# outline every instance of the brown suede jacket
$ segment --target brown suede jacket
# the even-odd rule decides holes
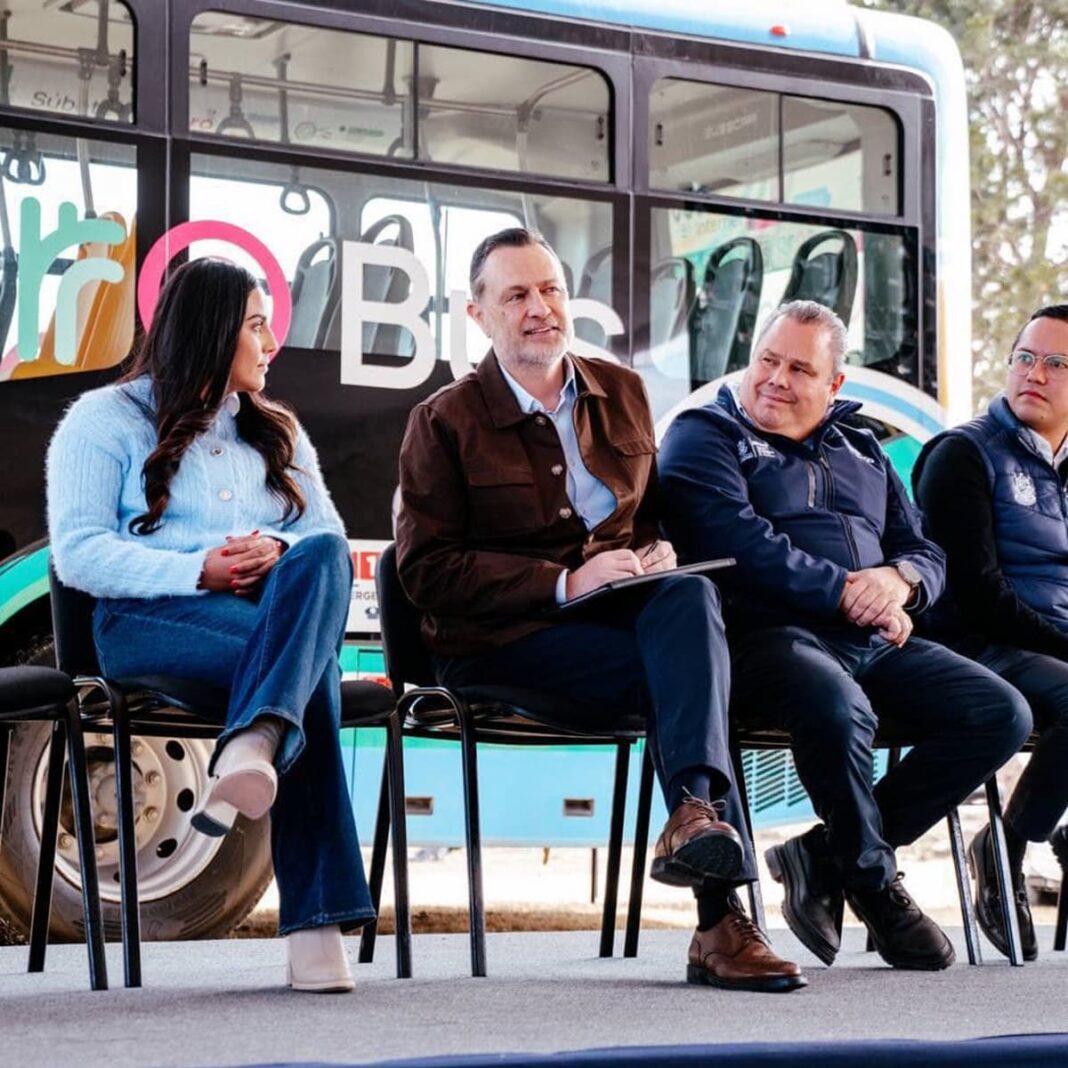
[[[411,412],[400,454],[401,505],[396,536],[400,580],[412,602],[424,612],[423,635],[431,650],[442,655],[467,655],[491,649],[552,624],[544,615],[554,608],[556,583],[562,569],[576,569],[588,558],[605,550],[640,547],[657,538],[654,428],[643,384],[638,374],[609,362],[570,356],[576,371],[577,398],[573,415],[584,464],[616,495],[615,512],[589,532],[567,497],[565,460],[556,429],[546,415],[522,412],[491,351],[473,373],[438,391]]]

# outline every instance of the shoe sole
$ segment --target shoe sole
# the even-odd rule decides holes
[[[300,992],[325,993],[347,993],[355,990],[355,982],[351,977],[316,981],[312,982],[294,980],[291,969],[287,965],[287,984],[290,989]]]
[[[987,939],[996,950],[1007,959],[1011,959],[1007,941],[1000,928],[1001,916],[998,917],[998,924],[993,923],[977,891],[973,900],[975,914],[978,925]],[[978,892],[978,879],[977,875],[979,860],[975,855],[976,838],[973,838],[966,853],[966,861],[969,872]],[[1029,951],[1021,945],[1022,958],[1026,962],[1032,962],[1038,959],[1037,945],[1033,950]]]
[[[807,986],[807,980],[803,975],[793,976],[775,976],[762,979],[738,980],[734,981],[724,980],[709,973],[703,966],[687,964],[686,979],[689,984],[702,985],[729,990],[775,993],[786,993]]]
[[[792,933],[820,962],[829,967],[833,964],[840,947],[828,942],[817,930],[809,925],[804,912],[796,908],[794,900],[795,889],[801,881],[784,846],[775,846],[765,851],[765,859],[773,879],[784,887],[783,915]]]
[[[674,886],[700,887],[707,881],[731,881],[740,874],[743,861],[743,850],[739,841],[727,835],[717,833],[690,841],[671,856],[655,858],[651,866],[650,877],[657,881]]]

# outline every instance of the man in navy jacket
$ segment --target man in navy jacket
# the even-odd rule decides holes
[[[1007,806],[1004,823],[1024,958],[1032,961],[1039,953],[1021,870],[1027,842],[1049,839],[1068,805],[1068,431],[1068,304],[1040,308],[1019,333],[1010,355],[1007,390],[993,400],[986,415],[931,439],[924,448],[912,475],[918,500],[924,508],[929,531],[948,555],[948,594],[932,613],[932,632],[1008,680],[1027,697],[1041,733],[1034,753]],[[989,827],[983,827],[971,844],[970,853],[977,884],[977,915],[981,927],[1001,953],[1009,953],[993,866]]]
[[[792,930],[824,963],[831,964],[839,948],[843,897],[868,928],[880,955],[894,967],[940,970],[955,960],[951,943],[909,896],[897,871],[894,849],[918,838],[1014,753],[1030,730],[1030,712],[1020,693],[991,672],[943,647],[911,636],[912,616],[936,600],[944,584],[944,555],[921,531],[917,515],[874,436],[842,422],[861,406],[835,400],[844,380],[845,327],[834,313],[814,302],[796,301],[777,309],[763,329],[737,395],[726,386],[713,404],[681,413],[665,437],[660,460],[665,528],[682,562],[732,555],[739,563],[723,580],[732,646],[732,716],[746,724],[779,728],[790,732],[797,771],[823,823],[768,853],[769,867],[785,888],[784,914]],[[918,743],[873,789],[872,741],[878,723],[891,722]]]

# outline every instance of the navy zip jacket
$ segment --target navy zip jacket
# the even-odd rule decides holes
[[[741,411],[729,387],[723,387],[714,403],[680,413],[667,432],[659,458],[664,530],[683,563],[728,556],[736,557],[738,566],[716,575],[735,621],[748,626],[794,624],[844,627],[866,641],[871,630],[854,628],[838,610],[848,572],[908,560],[919,571],[923,582],[910,612],[920,612],[940,596],[945,578],[945,558],[940,548],[922,535],[920,520],[889,461],[870,432],[844,425],[842,419],[860,409],[860,403],[837,401],[816,431],[802,442],[758,430]]]

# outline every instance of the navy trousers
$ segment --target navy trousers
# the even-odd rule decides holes
[[[989,644],[971,654],[977,661],[996,673],[1020,691],[1029,703],[1039,736],[1035,750],[1007,805],[1005,819],[1021,838],[1032,841],[1044,841],[1051,835],[1068,808],[1068,664],[1054,657],[996,644]]]
[[[437,659],[438,676],[443,685],[504,684],[558,695],[590,708],[590,720],[573,724],[580,729],[604,723],[606,707],[622,717],[637,714],[646,717],[649,743],[660,784],[665,789],[674,776],[694,768],[709,772],[712,799],[724,800],[723,818],[735,827],[745,843],[745,861],[738,882],[755,880],[756,869],[730,759],[728,729],[730,665],[717,588],[701,575],[663,577],[640,604],[629,604],[612,613],[610,601],[603,619],[563,622],[480,655]]]
[[[910,843],[962,801],[1016,751],[1031,732],[1031,714],[1023,695],[988,669],[940,645],[913,637],[900,649],[875,636],[864,642],[840,628],[820,631],[789,625],[750,632],[734,644],[732,714],[740,724],[785,729],[790,735],[797,772],[829,834],[832,854],[846,886],[860,890],[883,888],[896,875],[895,847]],[[904,759],[873,787],[873,740],[878,724],[905,734],[913,746]]]

